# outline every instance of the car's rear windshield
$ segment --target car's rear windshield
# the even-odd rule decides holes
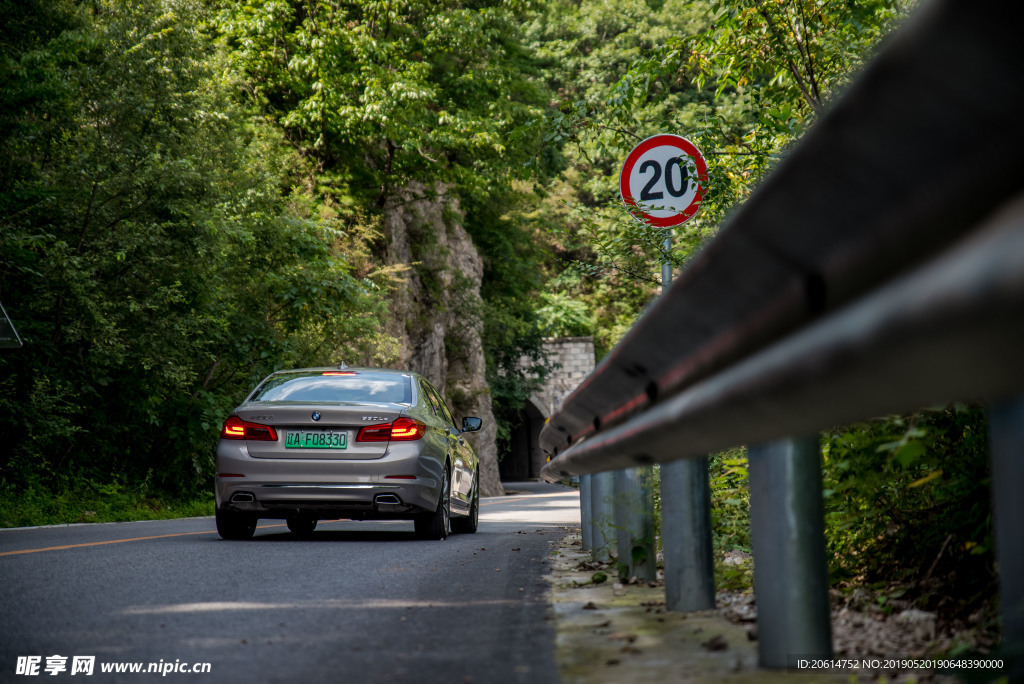
[[[282,401],[307,403],[312,402],[354,402],[411,404],[411,379],[408,375],[367,371],[349,371],[342,374],[333,374],[329,371],[314,371],[306,373],[286,373],[272,376],[257,389],[249,401],[254,402]]]

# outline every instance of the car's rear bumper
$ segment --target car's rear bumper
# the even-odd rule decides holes
[[[218,509],[245,512],[268,518],[286,518],[300,513],[317,517],[401,518],[436,509],[444,465],[422,455],[422,451],[413,444],[392,445],[382,458],[373,460],[319,460],[253,458],[249,455],[244,442],[221,439],[217,453],[216,505]]]

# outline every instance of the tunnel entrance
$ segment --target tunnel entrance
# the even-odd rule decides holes
[[[545,423],[545,417],[533,399],[529,399],[518,414],[516,423],[512,427],[512,432],[508,451],[499,463],[501,481],[521,481],[539,478],[541,468],[546,464],[546,458],[539,446],[539,434]]]
[[[595,354],[593,338],[589,337],[548,338],[544,342],[544,350],[552,369],[539,389],[517,414],[517,420],[510,426],[511,432],[508,450],[499,459],[500,476],[503,481],[520,481],[540,478],[540,471],[546,463],[546,456],[539,446],[539,436],[547,418],[586,377],[595,368]]]

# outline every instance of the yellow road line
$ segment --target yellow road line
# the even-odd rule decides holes
[[[140,537],[119,539],[59,546],[28,549],[4,552],[0,552],[0,557],[50,551],[97,546],[120,543],[132,542],[175,537],[203,534],[215,534],[215,530],[179,533]],[[258,529],[274,527],[282,527],[286,524],[271,525],[259,526]]]

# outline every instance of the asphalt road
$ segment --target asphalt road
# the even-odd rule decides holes
[[[281,521],[263,520],[253,541],[227,542],[217,537],[212,518],[0,530],[0,681],[171,681],[316,683],[321,682],[398,682],[482,684],[559,682],[554,659],[554,635],[546,597],[549,544],[579,522],[577,490],[535,483],[509,486],[523,493],[482,501],[480,530],[474,535],[454,535],[441,542],[416,540],[410,522],[321,522],[310,540],[293,538]],[[209,662],[210,673],[103,674],[102,665],[122,663],[156,663],[165,670]],[[38,676],[16,675],[18,656],[40,656]],[[71,674],[74,656],[95,656],[93,675]],[[65,656],[64,670],[53,676],[46,673],[48,657]]]

